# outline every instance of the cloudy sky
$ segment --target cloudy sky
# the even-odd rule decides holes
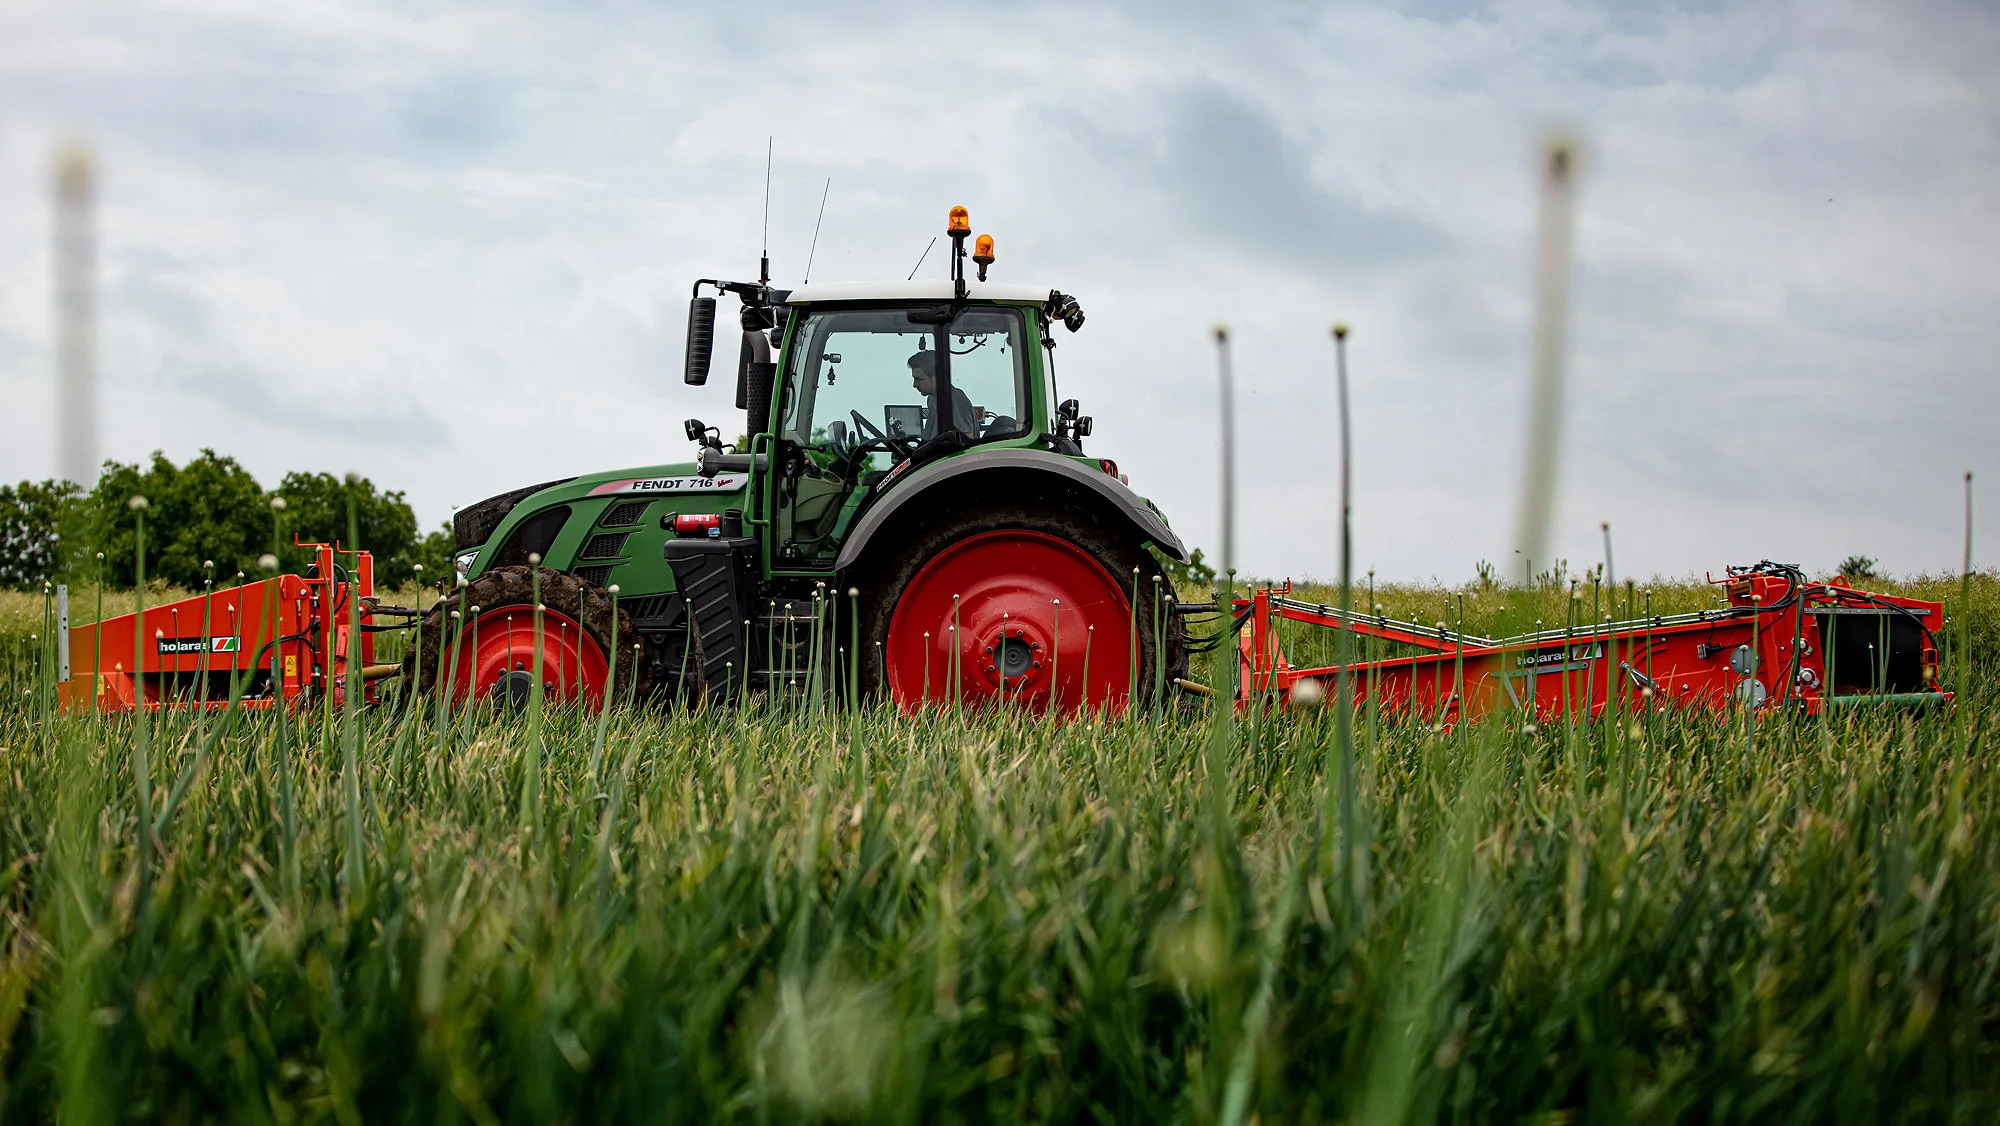
[[[679,420],[731,418],[728,381],[686,389],[677,374],[690,280],[755,274],[767,138],[775,138],[769,245],[780,282],[799,280],[823,186],[832,183],[812,275],[823,281],[902,278],[955,203],[999,241],[998,279],[1056,286],[1081,297],[1090,323],[1058,349],[1062,387],[1098,419],[1091,452],[1113,457],[1196,545],[1218,538],[1214,324],[1232,326],[1242,406],[1238,562],[1256,574],[1328,575],[1337,564],[1331,321],[1353,323],[1357,563],[1387,577],[1459,580],[1510,554],[1525,428],[1536,149],[1552,126],[1583,138],[1574,332],[1557,520],[1558,552],[1583,565],[1599,559],[1599,522],[1612,522],[1621,572],[1678,575],[1771,556],[1823,569],[1858,551],[1901,573],[1958,566],[1963,472],[1979,474],[1979,524],[2000,543],[2000,15],[1977,3],[1484,3],[797,5],[301,3],[241,0],[132,5],[9,0],[0,24],[0,480],[54,474],[49,182],[52,151],[66,137],[88,138],[102,167],[102,455],[125,461],[215,447],[270,484],[289,469],[358,470],[406,492],[427,525],[486,495],[538,479],[689,457]]]

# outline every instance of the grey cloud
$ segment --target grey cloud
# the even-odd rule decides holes
[[[1603,12],[1610,29],[1621,34],[1646,35],[1660,32],[1670,20],[1694,16],[1719,14],[1729,10],[1733,2],[1739,7],[1755,7],[1755,4],[1744,5],[1738,0],[1616,0],[1603,6]]]
[[[362,446],[385,447],[411,441],[448,446],[446,423],[423,405],[400,402],[393,406],[334,393],[293,394],[296,379],[260,366],[243,355],[211,302],[185,282],[191,264],[166,251],[140,248],[121,251],[113,261],[114,271],[104,297],[107,310],[105,364],[107,391],[137,383],[167,389],[209,404],[211,410],[241,419],[246,425],[318,438],[331,438]],[[126,328],[139,328],[161,344],[157,354],[139,361],[150,365],[136,370],[121,364],[116,342]]]
[[[1614,88],[1644,87],[1656,84],[1662,77],[1659,69],[1652,64],[1625,56],[1613,55],[1590,60],[1581,66],[1580,72],[1583,77],[1600,86]]]
[[[223,353],[173,361],[160,372],[160,382],[189,396],[205,400],[256,425],[317,439],[330,439],[360,447],[382,449],[408,445],[435,450],[450,449],[454,444],[444,421],[425,406],[403,402],[389,404],[374,400],[332,396],[302,396],[283,392],[284,379]]]
[[[1188,218],[1222,241],[1303,273],[1350,272],[1428,258],[1451,248],[1452,241],[1442,228],[1405,211],[1369,207],[1350,194],[1332,190],[1316,181],[1304,150],[1286,136],[1274,116],[1212,82],[1183,87],[1167,98],[1169,124],[1164,144],[1154,152],[1152,174]]]
[[[1239,329],[1245,400],[1265,481],[1323,480],[1325,317],[1335,309],[1357,323],[1358,505],[1383,574],[1458,573],[1502,539],[1513,492],[1527,347],[1533,204],[1526,158],[1543,111],[1573,115],[1595,153],[1582,199],[1564,505],[1589,540],[1600,517],[1621,521],[1640,567],[1714,566],[1732,520],[1756,523],[1759,552],[1804,555],[1805,535],[1893,535],[1918,562],[1956,538],[1909,504],[1956,463],[1990,474],[1992,287],[1970,247],[1992,242],[1994,18],[1972,4],[1578,3],[1571,0],[1391,0],[1392,12],[1291,1],[1226,11],[1194,4],[974,11],[949,45],[886,3],[752,21],[731,12],[605,2],[554,8],[516,2],[413,21],[380,10],[330,25],[305,10],[93,14],[119,50],[79,34],[29,68],[0,48],[0,96],[14,121],[85,124],[103,139],[115,204],[106,211],[105,378],[158,385],[135,433],[222,434],[278,458],[350,446],[408,474],[394,482],[441,504],[484,494],[501,445],[553,472],[662,457],[661,420],[726,411],[726,382],[695,393],[672,380],[687,278],[744,271],[759,240],[764,136],[777,135],[770,248],[781,275],[802,269],[825,175],[834,177],[814,278],[903,275],[935,231],[938,207],[962,201],[1001,239],[1003,278],[1053,281],[1082,294],[1093,323],[1060,354],[1065,388],[1098,411],[1103,444],[1198,542],[1211,515],[1213,436],[1203,325],[1223,316]],[[1315,528],[1246,488],[1245,508],[1275,514],[1241,542],[1247,564],[1275,573],[1328,557]],[[45,308],[0,310],[0,373],[43,380]],[[375,401],[321,400],[296,388],[420,370]],[[0,260],[42,253],[41,226],[0,226]],[[511,397],[529,376],[575,388],[559,409]],[[16,412],[0,453],[22,463],[34,421]],[[40,168],[12,211],[42,208]]]
[[[121,247],[109,258],[103,305],[107,310],[135,313],[179,339],[204,339],[212,335],[214,319],[208,304],[176,280],[191,271],[194,266],[177,255],[152,247]]]
[[[1406,292],[1408,303],[1422,318],[1422,337],[1426,350],[1473,369],[1490,368],[1496,358],[1512,358],[1521,348],[1523,324],[1519,316],[1511,316],[1503,309],[1493,285],[1468,276],[1468,271],[1462,266],[1427,269],[1411,279]]]
[[[1490,4],[1485,0],[1406,0],[1397,6],[1403,12],[1414,17],[1441,23],[1452,23],[1490,12]]]
[[[25,333],[16,331],[4,321],[0,321],[0,376],[30,382],[44,378],[53,379],[54,354],[49,347],[39,342],[31,341]]]
[[[401,114],[404,126],[416,140],[449,149],[473,149],[486,147],[505,137],[511,130],[510,97],[504,84],[480,78],[458,77],[433,82],[402,97]]]

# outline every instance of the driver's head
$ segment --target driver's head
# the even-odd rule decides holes
[[[921,351],[910,356],[907,362],[911,372],[913,386],[921,395],[930,396],[935,392],[935,353],[928,351]]]

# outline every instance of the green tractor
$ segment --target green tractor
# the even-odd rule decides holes
[[[951,209],[949,279],[773,289],[766,264],[760,282],[696,281],[687,332],[686,383],[707,382],[719,294],[740,299],[742,338],[735,380],[748,438],[728,451],[718,428],[688,419],[694,461],[600,473],[515,489],[460,510],[454,524],[459,582],[427,616],[404,667],[405,682],[458,699],[527,697],[538,671],[547,695],[598,700],[606,689],[734,701],[750,691],[828,691],[892,697],[900,706],[1010,704],[1037,710],[1120,709],[1169,689],[1185,675],[1187,640],[1159,559],[1185,561],[1184,547],[1155,507],[1129,489],[1113,461],[1084,454],[1091,423],[1073,399],[1056,403],[1054,325],[1077,331],[1085,319],[1074,298],[1049,289],[986,282],[993,241],[975,240],[976,279],[966,278],[967,213]]]

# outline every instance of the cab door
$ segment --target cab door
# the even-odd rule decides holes
[[[796,328],[787,363],[771,491],[772,571],[807,573],[831,569],[855,511],[895,466],[944,426],[955,426],[973,443],[1017,438],[1027,433],[1025,344],[1029,339],[1021,310],[1003,306],[968,306],[946,314],[952,318],[941,324],[936,304],[921,308],[873,306],[810,311]],[[938,408],[941,387],[920,373],[941,368],[948,372],[953,408]]]

